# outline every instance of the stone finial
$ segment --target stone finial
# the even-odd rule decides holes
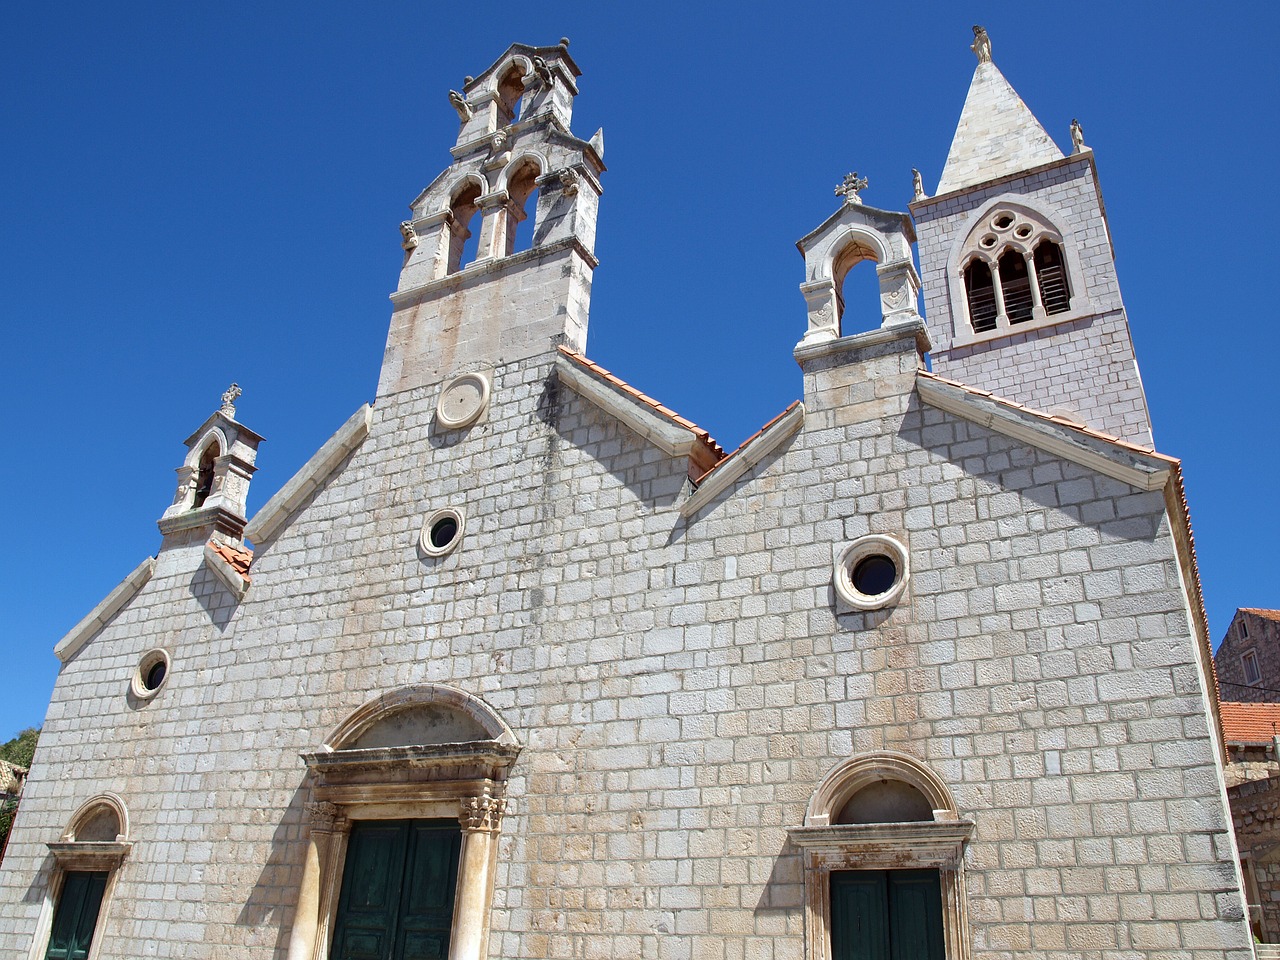
[[[1070,127],[1070,134],[1073,145],[1073,153],[1081,153],[1086,147],[1082,126],[1078,120],[1073,117]]]
[[[563,47],[568,48],[570,44],[570,41],[568,37],[561,37],[559,40],[559,45]]]
[[[400,225],[400,229],[402,236],[402,247],[406,250],[411,250],[417,247],[418,243],[418,237],[412,221],[403,221]]]
[[[868,187],[868,180],[864,177],[860,177],[856,171],[846,175],[842,183],[834,189],[835,195],[844,195],[846,203],[859,204],[863,203],[858,193]]]
[[[238,384],[233,382],[226,391],[222,394],[221,399],[222,404],[220,410],[223,415],[233,420],[236,411],[234,404],[236,399],[242,395],[242,391]]]
[[[912,168],[913,182],[913,201],[920,201],[926,199],[926,194],[924,188],[920,171],[916,168]]]
[[[471,107],[464,97],[458,91],[450,90],[448,94],[450,103],[458,114],[461,122],[466,123],[473,117],[473,111]],[[469,83],[471,78],[467,78]]]
[[[986,30],[981,25],[974,25],[972,28],[974,36],[974,43],[970,46],[977,57],[979,63],[992,63],[992,53],[991,42]]]

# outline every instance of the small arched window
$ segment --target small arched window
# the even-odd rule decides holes
[[[861,324],[867,329],[879,326],[881,318],[880,285],[876,269],[878,261],[874,251],[865,243],[855,241],[847,244],[839,253],[832,264],[832,275],[836,284],[837,302],[837,319],[843,321],[849,304],[862,304],[873,324]],[[856,316],[849,327],[843,328],[846,333],[853,332],[857,325]],[[871,304],[875,306],[874,314],[870,310]]]
[[[1046,238],[1035,247],[1035,267],[1041,302],[1047,315],[1052,315],[1065,312],[1070,308],[1070,292],[1061,247],[1051,240]]]
[[[203,505],[211,493],[213,487],[216,461],[220,454],[219,446],[216,441],[210,443],[202,453],[197,470],[196,486],[192,505],[192,509],[198,509]]]
[[[456,273],[466,264],[475,259],[478,242],[474,237],[470,225],[478,209],[477,201],[482,192],[480,186],[469,181],[455,196],[450,205],[452,220],[447,270],[449,274]]]
[[[997,307],[991,269],[986,263],[980,260],[974,260],[965,268],[964,277],[966,295],[971,323],[975,332],[983,332],[995,329],[996,325]]]

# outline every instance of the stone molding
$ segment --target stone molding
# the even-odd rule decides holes
[[[54,646],[54,653],[63,664],[67,663],[99,629],[107,624],[142,589],[154,572],[157,558],[149,557],[137,567],[69,632]]]
[[[680,514],[687,519],[693,516],[714,499],[733,485],[752,468],[776,450],[786,440],[802,428],[805,417],[805,408],[802,402],[797,404],[780,416],[758,436],[715,466],[702,480],[696,490],[679,508]]]
[[[239,600],[244,597],[250,585],[248,581],[234,568],[222,558],[210,544],[206,542],[203,552],[204,563],[222,584]]]
[[[372,421],[372,406],[364,403],[344,424],[255,515],[245,527],[244,535],[255,543],[270,539],[291,514],[296,511],[310,494],[320,486],[349,454],[360,445],[368,434]]]

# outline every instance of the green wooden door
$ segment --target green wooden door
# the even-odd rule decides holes
[[[67,872],[54,914],[46,960],[86,960],[91,944],[108,876],[106,872]]]
[[[830,895],[831,922],[830,931],[833,960],[946,960],[942,925],[940,876],[938,870],[917,870],[832,872]]]
[[[417,820],[413,821],[360,821],[353,824],[349,840],[331,954],[332,960],[446,960],[448,952],[461,836],[456,820]]]

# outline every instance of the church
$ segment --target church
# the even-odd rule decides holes
[[[859,176],[846,177],[829,217],[799,240],[794,354],[804,393],[734,451],[591,357],[587,338],[598,205],[607,178],[602,137],[572,131],[580,71],[565,42],[511,48],[448,98],[459,119],[451,163],[412,203],[377,392],[256,512],[246,509],[261,437],[238,419],[236,386],[186,440],[174,497],[159,519],[161,543],[55,647],[61,668],[0,876],[0,956],[36,960],[239,957],[266,960],[892,960],[1246,960],[1254,955],[1226,792],[1222,723],[1179,461],[1155,450],[1092,152],[1078,123],[1060,147],[996,67],[986,31],[974,27],[975,74],[933,193],[920,173],[898,212],[865,205]],[[843,329],[845,277],[860,265],[878,278],[880,327],[862,334]]]

